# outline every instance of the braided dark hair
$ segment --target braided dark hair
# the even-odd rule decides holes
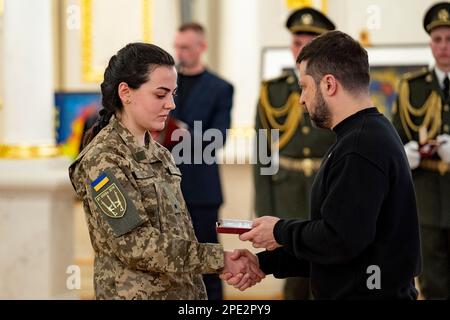
[[[99,118],[83,138],[82,149],[108,124],[111,117],[117,113],[122,111],[123,107],[118,91],[119,84],[123,82],[127,83],[130,88],[137,89],[143,84],[148,81],[151,73],[156,67],[163,66],[174,66],[175,64],[173,57],[163,49],[153,44],[141,43],[130,43],[120,50],[111,58],[107,67],[104,73],[104,80],[101,85],[102,99],[102,108],[99,113]]]

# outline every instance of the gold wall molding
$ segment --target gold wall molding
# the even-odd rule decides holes
[[[98,71],[93,65],[92,60],[93,56],[92,47],[92,27],[93,23],[92,0],[80,0],[81,22],[81,61],[82,81],[90,83],[101,83],[103,80],[103,71]],[[151,40],[151,10],[152,0],[141,0],[141,9],[142,13],[141,20],[142,18],[141,25],[142,41],[149,43]]]
[[[0,158],[15,159],[28,159],[47,158],[56,157],[61,155],[60,149],[54,145],[0,145]]]
[[[328,0],[286,0],[286,5],[289,10],[295,10],[304,7],[312,7],[316,9],[321,11],[322,13],[327,14],[328,10]]]

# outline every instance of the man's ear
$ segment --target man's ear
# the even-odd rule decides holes
[[[335,95],[337,91],[337,82],[336,78],[332,75],[329,74],[324,76],[323,81],[322,79],[324,93],[326,93],[326,95],[331,96]]]

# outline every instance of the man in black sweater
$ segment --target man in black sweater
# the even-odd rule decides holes
[[[391,123],[371,105],[368,87],[370,79],[367,52],[349,36],[339,31],[333,31],[320,36],[305,47],[297,60],[302,90],[301,101],[305,105],[315,125],[333,130],[338,140],[328,151],[313,185],[311,199],[311,220],[303,221],[297,219],[287,220],[266,216],[254,220],[253,229],[241,236],[240,240],[250,240],[255,248],[265,248],[269,250],[257,254],[261,270],[278,278],[295,276],[310,277],[313,294],[316,299],[417,299],[417,291],[414,285],[414,277],[419,274],[421,267],[420,240],[415,195],[409,167],[402,143]],[[226,275],[222,278],[240,289],[245,289],[247,285],[244,280]],[[244,250],[235,250],[235,257],[249,254]]]

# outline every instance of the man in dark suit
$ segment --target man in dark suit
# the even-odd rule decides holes
[[[215,225],[218,218],[218,211],[223,201],[218,166],[216,161],[208,161],[203,155],[211,155],[214,159],[216,150],[224,146],[226,135],[226,131],[230,126],[233,89],[232,85],[209,71],[200,59],[207,48],[204,28],[195,22],[182,25],[179,29],[175,39],[175,50],[178,62],[178,88],[175,102],[177,107],[172,112],[171,116],[185,123],[190,134],[190,144],[190,148],[184,148],[182,155],[175,151],[177,146],[172,149],[175,160],[182,160],[179,166],[183,176],[181,185],[184,197],[191,215],[197,238],[200,242],[217,243],[218,241]],[[206,275],[204,279],[209,299],[214,300],[219,300],[223,297],[221,281],[217,275]],[[211,153],[211,146],[207,148],[210,142],[202,139],[204,131],[214,129],[216,134],[220,132],[221,139],[211,142],[215,147]],[[184,152],[191,152],[188,156]]]
[[[403,141],[412,173],[416,192],[421,231],[423,262],[423,272],[419,278],[422,295],[427,299],[450,299],[450,142],[450,15],[450,2],[441,2],[432,6],[425,14],[423,24],[425,30],[430,36],[430,47],[436,63],[432,69],[425,68],[422,70],[404,75],[400,81],[397,102],[393,110],[393,122]]]

